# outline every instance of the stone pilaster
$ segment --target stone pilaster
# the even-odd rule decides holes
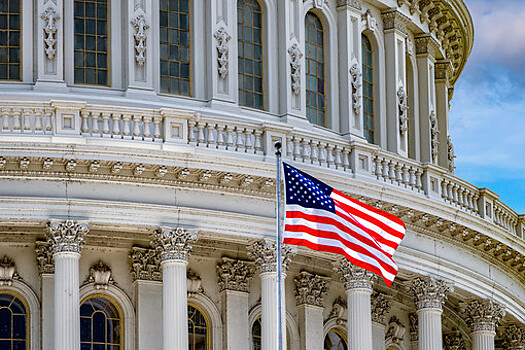
[[[229,350],[242,349],[248,349],[250,334],[248,313],[249,315],[249,306],[248,302],[249,294],[249,282],[253,277],[254,272],[252,266],[243,260],[239,260],[223,257],[217,264],[217,270],[218,282],[221,293],[221,302],[224,325],[223,332],[224,330],[225,349]]]
[[[513,324],[507,327],[503,330],[504,349],[509,350],[521,350],[525,349],[525,328],[521,325]]]
[[[496,333],[496,327],[499,321],[505,314],[504,308],[499,304],[489,299],[483,300],[473,300],[468,303],[464,303],[460,304],[460,311],[464,316],[466,321],[470,328],[473,350],[494,350],[495,347],[494,340]]]
[[[54,349],[61,350],[79,349],[80,345],[79,284],[79,262],[81,249],[84,243],[84,236],[89,232],[89,228],[86,222],[77,222],[70,220],[50,220],[47,226],[47,235],[48,241],[52,246],[55,265],[54,296]]]
[[[344,283],[347,295],[348,315],[347,331],[348,339],[348,345],[350,350],[373,350],[373,344],[371,310],[371,296],[373,283],[377,276],[371,272],[363,269],[352,264],[343,257],[335,267],[335,272],[339,274],[342,282]]]
[[[378,292],[373,292],[371,299],[371,309],[372,325],[373,347],[375,349],[384,349],[385,347],[387,316],[391,309],[390,304],[388,298],[385,294]]]
[[[42,350],[54,350],[53,342],[54,330],[54,275],[55,271],[52,245],[46,242],[38,241],[35,244],[36,260],[39,273],[41,280],[41,290],[42,312]]]
[[[280,287],[282,296],[281,311],[282,320],[279,320],[277,309],[277,260],[277,253],[276,249],[277,245],[274,241],[268,240],[260,240],[252,243],[248,248],[248,256],[255,261],[255,265],[259,269],[261,281],[261,302],[262,312],[261,316],[262,326],[262,350],[273,350],[278,348],[278,337],[276,325],[280,324],[282,328],[282,342],[284,348],[286,346],[285,309],[284,279],[292,254],[296,254],[293,246],[282,245],[282,282]]]
[[[418,277],[408,283],[407,288],[412,295],[417,308],[418,322],[418,345],[420,350],[442,350],[442,330],[441,317],[443,310],[443,305],[447,296],[453,289],[452,285],[442,280],[437,279],[433,277]]]
[[[327,288],[328,278],[313,274],[302,270],[294,280],[295,284],[295,296],[299,314],[300,349],[308,350],[322,349],[323,345],[323,299],[327,292]]]
[[[197,240],[198,236],[195,232],[189,232],[180,227],[174,228],[163,227],[156,230],[152,237],[151,244],[160,254],[163,279],[163,349],[188,349],[187,302],[187,282],[186,269],[188,262],[188,257],[192,249],[192,243]]]

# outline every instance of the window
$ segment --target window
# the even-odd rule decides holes
[[[205,316],[200,310],[193,306],[188,305],[188,324],[189,346],[189,350],[206,350],[211,349],[211,344],[209,340],[209,329],[207,320]]]
[[[108,62],[109,58],[108,53],[109,40],[108,33],[108,7],[107,0],[74,0],[74,84],[102,85],[105,86],[109,85],[108,74]]]
[[[190,7],[189,0],[160,0],[160,91],[168,93],[189,96],[191,95],[190,79]]]
[[[122,331],[123,323],[121,314],[115,304],[107,298],[100,296],[92,296],[82,302],[80,308],[80,330],[81,350],[119,350],[123,349],[122,338]]]
[[[305,19],[305,26],[306,74],[306,110],[309,121],[317,125],[326,126],[325,90],[324,49],[324,37],[322,24],[318,16],[311,12],[308,12]]]
[[[0,349],[7,350],[23,350],[27,349],[29,344],[28,335],[28,315],[26,306],[15,294],[5,293],[0,293]]]
[[[264,109],[263,76],[262,16],[262,10],[257,0],[237,0],[237,7],[238,35],[238,63],[239,105],[260,109]]]
[[[346,341],[343,335],[338,331],[334,329],[332,329],[332,330],[328,332],[325,338],[324,343],[324,350],[348,350]]]
[[[1,0],[0,3],[0,80],[21,80],[21,15],[20,4],[21,0]]]
[[[262,329],[261,316],[259,316],[254,322],[252,326],[251,332],[252,340],[252,346],[251,350],[261,350],[262,348]],[[287,349],[290,349],[290,343],[291,341],[289,332],[287,327],[286,334],[286,345]]]
[[[362,78],[363,80],[362,84],[363,94],[362,92],[363,100],[363,126],[365,139],[370,143],[375,143],[374,120],[374,77],[373,54],[371,42],[366,35],[362,34]]]

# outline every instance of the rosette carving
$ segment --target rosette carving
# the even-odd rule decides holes
[[[89,231],[88,223],[84,222],[76,222],[72,220],[67,220],[63,221],[59,220],[50,220],[46,228],[48,241],[53,247],[54,254],[65,252],[71,252],[80,253],[81,249],[85,242],[84,237]]]
[[[464,315],[466,323],[470,328],[472,332],[481,331],[494,331],[499,321],[505,314],[504,307],[497,303],[489,299],[483,300],[473,300],[468,303],[460,303],[460,312]]]
[[[198,239],[198,236],[196,232],[190,232],[180,227],[174,229],[170,228],[160,228],[156,230],[152,237],[151,244],[160,254],[162,261],[173,260],[182,260],[187,261],[188,257],[192,250],[192,243]]]
[[[449,283],[431,276],[421,278],[418,277],[408,283],[407,288],[408,292],[411,293],[418,309],[422,309],[433,308],[441,310],[447,297],[447,294],[453,291],[453,286]]]
[[[327,292],[327,288],[328,278],[318,275],[313,274],[302,270],[294,280],[296,288],[295,289],[295,294],[296,302],[298,306],[304,304],[316,306],[323,307],[323,299]]]
[[[277,255],[276,244],[274,240],[263,239],[265,240],[254,241],[248,248],[248,256],[254,260],[261,274],[269,272],[277,272]],[[291,257],[296,254],[296,249],[295,247],[282,244],[282,266],[282,272],[284,273],[287,271],[289,263],[291,262]]]
[[[373,283],[377,277],[375,274],[369,271],[351,264],[346,258],[341,258],[339,262],[335,264],[334,271],[339,275],[342,282],[344,283],[346,290],[357,289],[367,289],[372,290]]]
[[[231,290],[243,292],[249,292],[249,282],[253,277],[254,272],[252,266],[250,266],[243,261],[223,257],[217,264],[217,269],[218,283],[221,291],[227,290]]]

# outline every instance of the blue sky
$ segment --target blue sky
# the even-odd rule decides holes
[[[465,68],[456,85],[450,113],[450,131],[456,154],[456,175],[480,187],[487,187],[500,195],[500,199],[520,214],[525,214],[525,19],[525,0],[464,0],[474,20],[475,37],[473,50]]]

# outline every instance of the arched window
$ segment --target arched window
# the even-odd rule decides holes
[[[254,322],[252,326],[251,332],[252,338],[252,346],[251,350],[261,350],[262,348],[262,329],[261,316],[259,316]],[[286,335],[286,339],[287,349],[290,349],[290,341],[291,343],[289,331],[287,327]]]
[[[305,47],[306,53],[305,57],[306,61],[306,111],[309,121],[317,125],[326,126],[325,74],[324,53],[324,35],[322,23],[317,15],[312,12],[308,12],[305,18]]]
[[[370,41],[366,35],[362,34],[362,80],[363,113],[363,126],[365,139],[370,143],[375,143],[375,134],[374,127],[375,129],[374,112],[374,67],[372,46]]]
[[[0,293],[0,349],[11,350],[24,350],[28,348],[29,340],[28,323],[28,311],[23,301],[17,295],[3,292],[4,293]]]
[[[346,340],[342,334],[338,331],[335,329],[333,329],[329,331],[325,337],[324,344],[324,350],[347,350],[347,344]]]
[[[175,94],[188,96],[191,94],[190,77],[190,7],[189,0],[160,0],[160,91]]]
[[[91,349],[118,350],[123,349],[123,336],[122,332],[123,322],[121,313],[113,302],[102,296],[89,296],[80,304],[80,330],[81,350]]]
[[[2,0],[0,3],[0,80],[21,80],[21,8],[20,4],[21,0]]]
[[[238,64],[239,104],[243,106],[260,109],[264,109],[263,74],[263,55],[262,32],[263,28],[262,21],[262,12],[261,7],[257,0],[237,0],[237,7],[238,37]]]
[[[109,86],[109,54],[108,49],[109,45],[108,24],[109,13],[107,0],[74,0],[74,84],[100,85]]]
[[[191,305],[188,305],[188,323],[189,345],[189,350],[207,350],[211,349],[211,343],[209,339],[209,335],[210,329],[207,319],[204,313],[197,308]]]

